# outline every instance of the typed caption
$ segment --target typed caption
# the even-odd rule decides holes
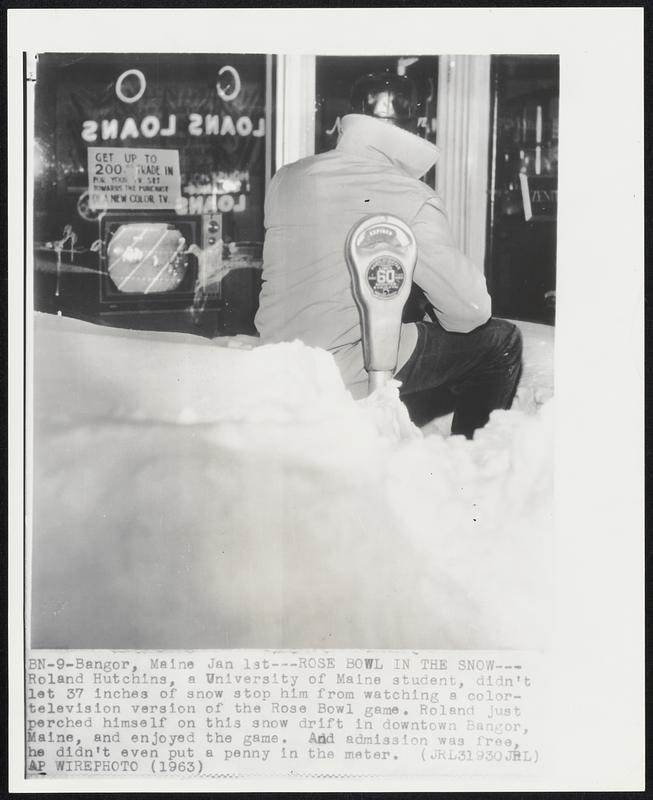
[[[538,657],[533,653],[458,651],[391,652],[327,651],[69,651],[34,650],[27,654],[25,695],[26,777],[209,777],[358,775],[533,774],[543,760],[540,705],[542,696]]]

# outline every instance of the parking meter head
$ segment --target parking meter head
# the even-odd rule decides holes
[[[352,282],[352,292],[360,315],[362,343],[365,367],[368,373],[385,372],[391,377],[396,367],[403,308],[410,294],[414,269],[417,257],[417,245],[410,227],[397,216],[386,214],[376,214],[363,218],[350,229],[345,246],[345,255]]]

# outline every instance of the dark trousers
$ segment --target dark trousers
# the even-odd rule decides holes
[[[418,340],[414,351],[408,361],[394,377],[401,382],[400,395],[414,423],[420,427],[438,416],[453,411],[452,434],[460,434],[472,439],[474,431],[487,423],[491,410],[510,408],[517,386],[521,371],[522,342],[520,332],[515,325],[504,320],[491,318],[488,322],[469,333],[453,333],[446,331],[436,322],[417,322]]]

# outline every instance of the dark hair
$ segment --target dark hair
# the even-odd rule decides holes
[[[417,114],[417,92],[415,84],[406,76],[400,76],[387,72],[382,73],[370,73],[360,77],[353,84],[350,96],[350,103],[352,112],[372,116],[412,132],[416,132]]]

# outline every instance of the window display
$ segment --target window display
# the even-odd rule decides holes
[[[144,54],[45,54],[38,57],[35,97],[35,186],[34,219],[36,308],[123,326],[191,330],[209,334],[251,332],[260,277],[265,182],[270,170],[270,92],[271,58],[264,55]],[[209,246],[219,248],[225,279],[201,287],[198,252]],[[243,242],[254,255],[245,267],[239,260],[237,273],[228,263]],[[217,238],[204,237],[209,218],[218,228]],[[102,222],[106,215],[120,214],[118,229]],[[158,237],[163,241],[150,248],[147,242]],[[210,291],[202,298],[200,315],[195,300]],[[65,237],[66,247],[56,247]]]

